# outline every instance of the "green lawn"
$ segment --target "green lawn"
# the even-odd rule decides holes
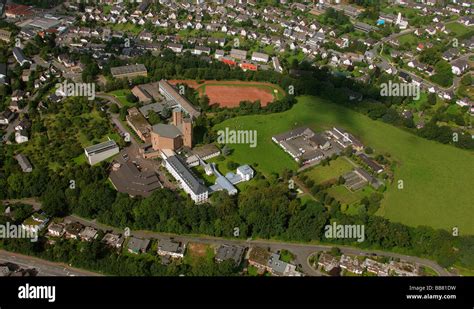
[[[344,186],[342,185],[340,186],[334,186],[328,189],[327,191],[330,195],[343,204],[349,205],[355,203],[359,201],[364,197],[370,195],[370,193],[374,192],[374,191],[371,187],[367,186],[355,192],[352,192]]]
[[[335,160],[330,161],[330,165],[325,166],[319,165],[304,171],[303,174],[307,175],[311,179],[316,183],[320,184],[333,179],[337,179],[340,176],[351,171],[354,167],[343,157],[339,157]]]
[[[108,94],[115,96],[120,102],[123,106],[131,107],[135,106],[135,104],[127,100],[126,96],[132,92],[128,89],[119,89],[121,90],[117,90],[109,92]]]
[[[121,24],[108,24],[113,30],[117,31],[121,31],[128,32],[132,33],[136,35],[140,33],[143,29],[143,27],[132,23],[125,23]]]
[[[258,169],[265,174],[280,172],[285,168],[296,169],[297,165],[295,161],[271,140],[271,136],[301,126],[308,125],[318,131],[336,126],[341,126],[360,138],[363,143],[370,146],[378,152],[391,154],[393,160],[399,163],[394,175],[395,180],[404,180],[404,189],[397,189],[397,182],[388,185],[387,191],[378,214],[395,221],[415,226],[424,225],[451,230],[454,226],[459,227],[461,234],[474,234],[472,219],[474,215],[474,203],[472,203],[472,191],[468,190],[468,184],[474,183],[474,160],[473,153],[450,146],[427,140],[405,131],[379,121],[374,121],[363,115],[318,98],[305,96],[299,98],[298,103],[290,110],[279,114],[243,116],[231,119],[217,125],[215,129],[225,128],[245,130],[257,130],[257,147],[252,148],[244,144],[231,145],[234,150],[230,158],[239,163],[258,164]]]
[[[410,44],[410,46],[417,45],[419,41],[419,40],[414,34],[410,33],[406,34],[405,34],[397,38],[399,39],[400,45],[404,45],[406,43]]]
[[[446,25],[446,28],[453,32],[455,36],[459,38],[462,37],[466,38],[469,36],[470,36],[474,35],[474,27],[468,27],[464,25],[457,22],[453,22]]]

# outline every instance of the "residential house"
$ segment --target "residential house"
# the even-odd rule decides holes
[[[105,234],[102,240],[102,242],[106,244],[107,246],[118,249],[121,248],[125,239],[119,235],[117,235],[112,233],[109,233]]]
[[[218,263],[222,262],[226,260],[233,260],[236,266],[240,265],[241,262],[245,251],[245,247],[238,246],[234,245],[229,245],[225,244],[218,247],[216,253],[215,258]]]
[[[29,140],[28,135],[28,134],[27,130],[23,130],[25,129],[21,130],[15,131],[15,139],[16,143],[20,144],[23,143],[27,142]]]
[[[55,237],[62,237],[64,234],[64,225],[59,223],[54,223],[53,221],[48,227],[48,235]]]
[[[271,253],[266,249],[259,247],[254,247],[250,249],[250,250],[248,258],[248,261],[250,265],[255,267],[258,269],[259,273],[263,273],[266,271],[269,259],[270,259]]]
[[[78,222],[72,222],[65,225],[65,237],[68,239],[73,239],[77,240],[79,237],[80,232],[83,230],[84,226]]]
[[[167,256],[175,258],[183,258],[185,253],[186,245],[177,241],[175,241],[171,239],[162,239],[164,240],[159,240],[158,249],[157,251],[158,255],[163,256]]]
[[[326,253],[327,252],[322,252],[319,257],[318,261],[318,265],[323,268],[326,272],[329,272],[333,270],[334,268],[339,267],[339,263],[338,259],[330,254]]]
[[[361,264],[357,258],[346,255],[342,255],[339,262],[341,268],[353,273],[360,275],[363,273],[363,268]]]
[[[128,251],[128,252],[136,254],[143,253],[145,253],[148,248],[150,241],[149,239],[143,239],[132,237],[130,237],[127,245]]]
[[[83,241],[92,241],[92,240],[97,238],[98,234],[98,232],[97,230],[93,228],[88,226],[89,227],[85,227],[79,234],[80,239]]]
[[[469,68],[469,64],[466,60],[460,59],[457,60],[451,63],[452,73],[458,76],[459,76],[465,73]]]

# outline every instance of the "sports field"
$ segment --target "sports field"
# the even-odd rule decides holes
[[[403,189],[397,189],[397,183],[390,184],[378,213],[392,220],[415,226],[424,225],[450,230],[454,227],[458,227],[461,234],[474,234],[474,199],[470,185],[474,183],[474,153],[418,137],[410,133],[379,121],[374,121],[363,115],[318,98],[305,96],[298,99],[298,103],[289,111],[277,114],[244,116],[231,119],[217,125],[216,130],[225,128],[245,130],[257,130],[257,147],[252,148],[244,144],[228,145],[235,150],[231,156],[232,160],[241,163],[258,164],[257,169],[263,173],[280,172],[285,168],[297,169],[297,163],[279,147],[271,141],[271,136],[299,126],[307,125],[318,131],[335,126],[341,126],[358,137],[364,144],[369,145],[377,152],[390,153],[393,160],[400,163],[395,172],[395,180],[403,180]]]
[[[201,94],[205,94],[209,97],[210,105],[217,104],[222,107],[238,107],[241,101],[248,101],[253,102],[259,100],[262,106],[266,106],[273,101],[280,98],[284,95],[284,91],[279,87],[270,83],[258,82],[232,81],[206,81],[202,83],[198,83],[193,80],[170,80],[169,82],[172,84],[184,83],[195,89]]]

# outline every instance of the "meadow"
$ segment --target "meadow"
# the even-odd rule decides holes
[[[454,227],[458,227],[461,234],[474,234],[474,201],[472,189],[468,186],[474,182],[474,153],[424,139],[404,130],[379,121],[375,121],[363,115],[319,98],[306,96],[298,98],[298,103],[290,110],[279,114],[242,116],[230,119],[216,126],[215,130],[227,127],[238,130],[257,130],[257,147],[252,148],[245,144],[228,145],[235,150],[231,155],[232,160],[241,164],[248,163],[264,174],[278,173],[286,168],[295,170],[299,167],[295,161],[271,140],[272,136],[294,128],[307,125],[317,131],[328,129],[334,126],[339,126],[354,134],[365,144],[373,148],[376,152],[390,154],[392,160],[398,164],[394,174],[395,182],[388,185],[381,207],[377,213],[394,221],[414,226],[423,225],[450,230]],[[402,190],[398,188],[399,183],[403,184]]]

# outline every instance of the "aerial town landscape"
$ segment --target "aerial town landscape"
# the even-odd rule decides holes
[[[356,277],[474,276],[474,126],[474,89],[473,85],[474,43],[474,8],[470,0],[298,0],[158,0],[46,1],[18,0],[0,2],[0,276],[135,276]]]

